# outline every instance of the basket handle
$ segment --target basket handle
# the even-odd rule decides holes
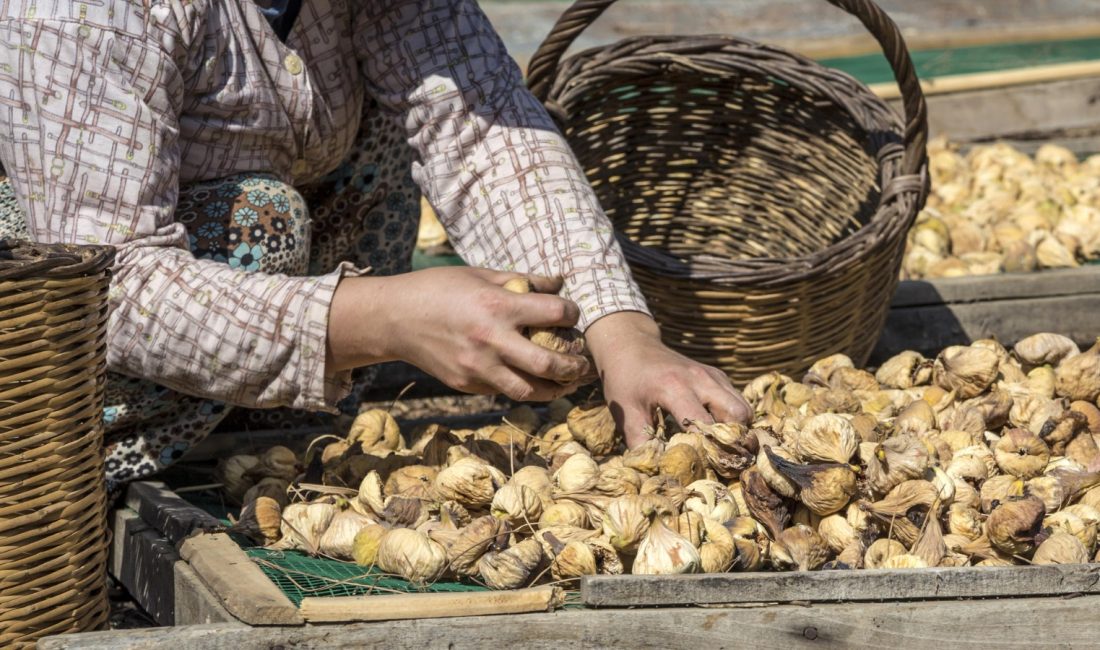
[[[903,37],[892,19],[872,0],[827,0],[832,4],[857,17],[879,43],[891,67],[901,92],[905,116],[903,174],[917,174],[926,161],[926,146],[928,138],[927,107],[923,93]],[[576,0],[557,21],[530,61],[528,68],[528,84],[531,91],[541,102],[546,103],[562,57],[577,36],[596,20],[616,0]]]

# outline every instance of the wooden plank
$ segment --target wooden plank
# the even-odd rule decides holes
[[[128,507],[138,513],[143,520],[158,531],[172,544],[176,544],[196,531],[218,529],[223,526],[218,519],[201,509],[185,501],[160,483],[150,482],[134,482],[129,485],[125,502]]]
[[[250,560],[235,542],[223,533],[193,535],[178,545],[181,558],[188,563],[202,581],[219,600],[228,612],[241,621],[250,625],[292,625],[303,624],[304,620],[298,610],[256,564]]]
[[[860,601],[972,598],[1100,593],[1100,564],[1005,567],[930,568],[917,570],[892,570],[714,574],[663,576],[588,576],[581,580],[581,596],[583,604],[592,607],[671,606],[697,604],[718,604],[798,601],[803,602]]]
[[[886,323],[870,359],[871,364],[880,363],[894,354],[907,349],[931,356],[949,345],[960,345],[984,338],[995,338],[1003,344],[1010,346],[1024,337],[1044,331],[1060,333],[1072,339],[1081,346],[1091,346],[1100,334],[1100,322],[1095,315],[1100,314],[1100,293],[1081,295],[924,306],[891,309],[888,313]]]
[[[376,648],[415,647],[470,649],[515,647],[552,650],[564,648],[720,648],[745,647],[790,650],[827,647],[890,648],[894,650],[937,648],[968,649],[999,647],[1039,648],[1097,647],[1096,612],[1100,606],[1100,596],[1072,598],[1028,598],[997,600],[785,605],[732,608],[642,608],[630,610],[565,610],[552,613],[312,626],[297,628],[235,628],[227,626],[195,626],[57,636],[40,642],[41,650],[195,650],[218,647],[240,650],[267,650],[273,647]]]
[[[378,596],[338,597],[307,597],[302,600],[300,611],[305,620],[311,623],[330,622],[375,621],[463,617],[552,611],[563,603],[562,589],[551,586],[541,586],[521,590],[477,592],[408,594]]]
[[[173,567],[180,559],[172,545],[129,508],[120,508],[114,512],[111,520],[112,532],[112,542],[109,563],[109,571],[126,589],[142,609],[148,613],[159,625],[172,625],[176,624],[174,595],[176,590]]]
[[[1100,293],[1100,266],[1087,266],[1082,268],[1049,270],[1040,272],[991,275],[900,282],[891,301],[891,307],[933,306],[948,303],[963,303],[1006,299],[1011,300],[1033,297],[1051,297],[1095,294]]]
[[[992,88],[996,88],[1091,77],[1100,76],[1100,61],[1083,61],[1077,62],[1030,67],[1013,70],[956,75],[934,78],[922,79],[922,88],[927,96]],[[900,97],[900,90],[894,82],[869,85],[870,90],[883,99],[896,99]]]
[[[1044,144],[1050,144],[1064,147],[1079,157],[1084,158],[1100,152],[1100,134],[1093,136],[1059,136],[1052,134],[1037,135],[1034,139],[1022,139],[1015,137],[996,137],[996,141],[1009,145],[1025,154],[1032,155]],[[970,148],[966,143],[962,143],[961,151],[965,152]]]
[[[230,614],[221,603],[186,562],[178,561],[173,565],[174,589],[174,615],[175,625],[188,625],[222,623],[229,623],[239,626],[245,625]]]
[[[127,590],[141,608],[152,616],[158,624],[167,626],[225,622],[237,622],[220,603],[170,544],[131,509],[123,507],[111,512],[112,544],[108,570]]]
[[[927,96],[931,135],[946,135],[959,143],[982,142],[996,140],[1018,141],[1022,143],[1058,139],[1069,141],[1094,138],[1100,130],[1100,118],[1095,111],[1095,99],[1100,93],[1100,74],[1078,79],[1056,80],[1019,86],[993,88]],[[896,112],[901,113],[900,100],[888,102]]]

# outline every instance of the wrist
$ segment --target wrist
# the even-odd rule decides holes
[[[329,313],[327,355],[327,367],[330,373],[398,359],[396,333],[399,329],[393,319],[393,301],[386,296],[391,292],[393,278],[381,277],[350,277],[342,280],[334,293]]]
[[[598,366],[603,367],[604,361],[613,358],[615,351],[641,343],[660,342],[660,329],[657,323],[649,316],[642,312],[622,311],[607,315],[594,322],[585,332],[586,344]]]

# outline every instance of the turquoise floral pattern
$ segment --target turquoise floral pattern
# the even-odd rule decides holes
[[[249,191],[246,196],[249,202],[256,207],[264,207],[271,202],[271,195],[266,191],[262,189],[255,189]]]
[[[103,422],[105,425],[109,425],[115,422],[119,415],[120,407],[116,405],[108,406],[103,409]]]
[[[264,254],[264,248],[260,245],[250,245],[246,243],[241,243],[234,251],[228,262],[230,267],[250,272],[259,270],[260,262]]]
[[[229,206],[227,203],[220,201],[207,203],[204,212],[206,217],[214,219],[223,217],[229,213]]]
[[[259,214],[253,208],[246,206],[237,209],[233,215],[233,220],[241,226],[248,227],[256,225],[259,220]]]
[[[159,456],[159,460],[161,464],[166,466],[171,464],[180,458],[191,447],[186,441],[175,441],[161,449]]]
[[[285,213],[290,210],[290,201],[284,194],[275,194],[271,196],[271,201],[273,206],[278,212]]]
[[[209,222],[201,225],[197,230],[198,236],[208,239],[215,239],[223,236],[225,231],[225,227],[222,223],[214,222]]]

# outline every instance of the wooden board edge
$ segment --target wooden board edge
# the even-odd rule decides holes
[[[54,637],[39,643],[42,650],[194,650],[209,648],[367,648],[420,647],[466,649],[526,647],[549,648],[695,648],[746,647],[792,650],[839,647],[884,648],[903,650],[941,647],[962,650],[996,647],[1095,647],[1098,595],[1075,598],[1024,598],[1007,601],[949,601],[736,607],[599,610],[565,610],[548,613],[277,628],[212,625],[89,633]]]
[[[877,364],[904,350],[913,350],[932,357],[950,345],[967,345],[979,339],[994,338],[1010,348],[1025,337],[1042,332],[1055,332],[1074,340],[1083,350],[1092,347],[1100,333],[1100,326],[1094,314],[1100,313],[1100,293],[1088,295],[954,304],[920,307],[895,308],[889,311],[870,358],[871,364]]]
[[[550,612],[563,603],[562,589],[548,585],[524,589],[505,591],[405,594],[380,596],[307,597],[302,600],[300,610],[304,619],[311,623],[337,623],[348,622],[446,618],[541,612]]]
[[[1100,75],[1100,61],[1077,62],[1029,67],[1002,71],[955,75],[921,79],[922,90],[926,96],[930,96],[991,88],[1005,87],[1051,81],[1073,79]],[[893,81],[869,85],[870,90],[882,99],[887,100],[900,98],[900,90]]]
[[[175,590],[174,595],[174,615],[175,625],[187,625],[225,623],[240,626],[245,625],[232,615],[209,589],[188,563],[181,560],[173,565]]]
[[[581,580],[581,602],[588,607],[680,606],[692,604],[731,604],[793,602],[837,602],[969,599],[1100,594],[1100,564],[1002,567],[930,568],[926,569],[726,574],[661,576],[587,576]]]
[[[130,508],[119,508],[111,513],[109,522],[112,536],[108,567],[108,572],[132,597],[136,603],[160,625],[175,625],[174,595],[176,587],[172,567],[180,560],[175,548]]]
[[[1006,299],[1018,299],[1034,297],[1053,297],[1100,293],[1100,265],[1090,265],[1071,269],[1052,269],[1030,273],[1018,273],[921,280],[903,280],[899,282],[891,301],[891,308],[906,307],[937,306],[954,303],[970,303]]]
[[[179,546],[180,557],[188,563],[201,580],[219,600],[228,612],[241,621],[250,625],[301,625],[305,622],[300,612],[286,596],[240,548],[229,536],[223,533],[204,534],[200,533],[186,539]]]
[[[125,500],[126,506],[139,514],[143,520],[158,531],[172,544],[177,544],[196,531],[221,528],[222,524],[216,517],[184,500],[159,482],[138,481],[130,484],[127,489]]]

